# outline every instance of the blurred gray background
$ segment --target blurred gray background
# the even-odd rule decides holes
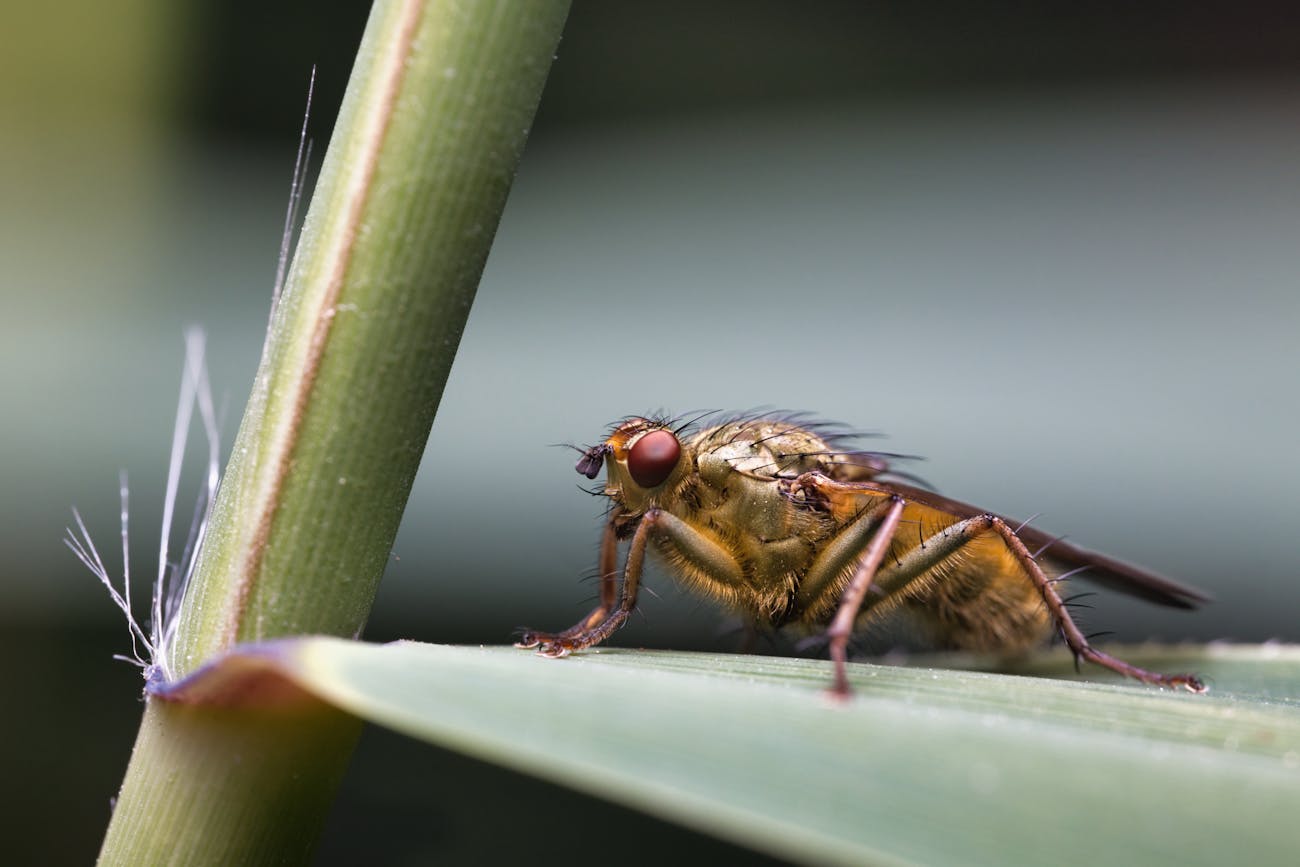
[[[1297,552],[1300,307],[1294,255],[1300,236],[1300,33],[1282,18],[1216,17],[1175,6],[980,7],[951,3],[899,10],[859,3],[579,3],[575,8],[442,403],[367,638],[504,643],[517,626],[564,627],[587,609],[602,504],[578,491],[572,453],[548,444],[595,442],[611,420],[634,412],[763,406],[805,409],[888,436],[878,447],[927,456],[913,468],[948,495],[1017,517],[1213,592],[1218,601],[1194,615],[1101,598],[1084,623],[1125,640],[1300,640]],[[232,438],[260,350],[309,68],[320,68],[311,131],[322,154],[365,18],[363,5],[131,2],[13,11],[0,39],[0,445],[0,543],[6,556],[0,620],[7,652],[4,775],[17,780],[0,812],[44,863],[83,863],[96,849],[139,717],[138,675],[110,658],[128,639],[103,591],[58,542],[75,504],[115,566],[117,470],[130,472],[136,574],[151,572],[186,325],[207,329],[213,383],[228,405],[224,435]],[[572,850],[591,823],[649,837],[646,862],[683,846],[724,858],[737,850],[447,754],[372,732],[364,740],[320,862],[420,863],[433,855],[503,859],[526,853],[478,849],[501,814],[543,843],[526,854]],[[657,574],[641,614],[616,640],[625,646],[730,647],[729,623]],[[514,800],[483,817],[469,795],[481,788]],[[536,810],[539,800],[569,811],[562,822]]]

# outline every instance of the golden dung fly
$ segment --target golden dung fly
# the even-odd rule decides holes
[[[1203,683],[1191,674],[1159,674],[1132,665],[1092,647],[1072,619],[1057,587],[1064,579],[1086,569],[1089,581],[1160,604],[1189,609],[1208,598],[1201,593],[1136,567],[1076,547],[1035,529],[897,480],[885,454],[848,448],[852,436],[833,425],[790,414],[749,414],[698,426],[657,418],[632,417],[615,424],[604,441],[583,451],[575,469],[592,480],[605,468],[604,494],[611,502],[599,554],[600,603],[576,625],[557,634],[526,630],[517,644],[554,658],[604,642],[634,610],[648,550],[657,553],[683,585],[761,627],[799,626],[808,631],[824,630],[834,664],[833,693],[848,695],[845,664],[848,638],[885,618],[905,618],[934,647],[1006,654],[1026,652],[1057,632],[1076,657],[1147,683],[1204,692]],[[631,540],[619,589],[618,548],[624,540]]]

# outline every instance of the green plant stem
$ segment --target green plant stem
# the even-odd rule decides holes
[[[226,474],[191,591],[185,599],[172,663],[184,675],[235,643],[306,633],[355,636],[364,624],[389,552],[557,42],[566,2],[426,3],[409,0],[376,4],[328,154]]]
[[[367,618],[562,27],[569,2],[438,2],[382,0],[374,6],[264,353],[167,659],[171,672],[183,676],[241,642],[305,633],[359,635]],[[171,706],[151,697],[101,857],[101,863],[285,863],[305,858],[360,726],[312,699],[258,711]]]
[[[361,726],[356,718],[307,698],[290,708],[255,709],[194,706],[151,700],[138,736],[126,786],[117,805],[100,861],[106,865],[299,863],[309,859]]]

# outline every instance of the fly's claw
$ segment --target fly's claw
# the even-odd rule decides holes
[[[1181,688],[1196,694],[1208,693],[1208,687],[1198,676],[1191,674],[1164,674],[1155,672],[1126,663],[1092,647],[1086,645],[1075,649],[1076,661],[1080,659],[1104,666],[1116,672],[1148,684],[1166,688]]]
[[[1166,676],[1165,681],[1167,685],[1174,687],[1181,687],[1195,694],[1203,694],[1208,692],[1208,688],[1204,682],[1197,676],[1188,674],[1174,675]]]
[[[572,647],[568,642],[558,640],[552,641],[542,642],[538,648],[537,653],[542,656],[555,659],[566,657],[571,653]]]
[[[544,633],[540,633],[529,630],[520,631],[518,640],[514,643],[514,647],[522,649],[530,649],[538,647],[546,636]]]
[[[526,630],[521,633],[514,646],[521,649],[535,649],[539,655],[551,658],[561,658],[569,655],[575,646],[572,642],[565,640],[563,636],[550,633],[538,632]]]
[[[1198,676],[1190,674],[1175,674],[1171,675],[1147,673],[1133,675],[1138,679],[1157,686],[1176,689],[1181,688],[1195,694],[1203,694],[1208,692],[1208,687]]]

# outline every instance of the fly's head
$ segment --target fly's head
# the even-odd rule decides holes
[[[605,494],[630,513],[638,513],[653,505],[663,506],[675,490],[691,462],[685,458],[685,450],[677,435],[665,422],[642,418],[631,418],[616,425],[604,442],[586,449],[574,468],[589,479],[595,479],[603,464],[606,470]]]

